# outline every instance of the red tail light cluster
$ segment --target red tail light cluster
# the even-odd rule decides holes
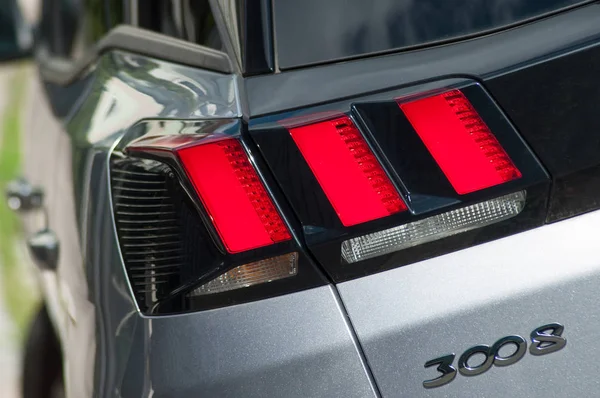
[[[115,220],[128,275],[141,308],[152,314],[227,305],[328,283],[309,258],[314,258],[336,282],[395,267],[543,224],[549,182],[547,174],[508,121],[480,86],[470,83],[459,89],[439,90],[427,95],[405,97],[401,92],[382,94],[360,101],[347,101],[279,115],[250,120],[246,137],[240,121],[187,122],[194,126],[168,126],[169,122],[156,122],[143,133],[125,140],[113,153],[112,174]]]
[[[305,125],[287,128],[302,155],[316,178],[344,227],[350,227],[399,213],[408,209],[393,184],[359,130],[350,117],[344,116]],[[490,130],[461,91],[453,90],[441,94],[398,104],[428,150],[459,195],[464,195],[520,178],[521,174]],[[515,195],[502,197],[437,216],[345,240],[341,245],[341,256],[347,263],[354,263],[418,245],[514,217],[522,211],[525,203],[525,192]]]
[[[472,84],[460,89],[435,90],[428,95],[374,95],[375,100],[344,101],[276,117],[271,116],[250,125],[250,132],[304,227],[305,238],[313,254],[336,280],[344,280],[417,260],[476,242],[475,237],[483,241],[495,235],[473,234],[470,239],[446,244],[455,234],[466,236],[470,230],[492,231],[490,225],[503,222],[511,227],[500,231],[528,228],[528,223],[508,224],[526,210],[526,202],[541,203],[548,176],[509,123],[480,86]],[[541,212],[527,218],[542,221]]]
[[[297,147],[316,178],[343,225],[349,227],[389,216],[408,209],[392,182],[352,119],[347,116],[339,116],[331,119],[297,126],[292,122],[284,122]],[[521,178],[521,173],[467,98],[460,90],[452,90],[439,94],[405,102],[399,99],[398,104],[410,123],[457,193],[463,195]]]

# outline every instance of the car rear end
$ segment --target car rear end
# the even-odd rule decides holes
[[[129,304],[107,303],[106,335],[130,353],[110,366],[113,382],[123,394],[233,396],[596,396],[597,383],[592,370],[600,348],[593,337],[600,324],[594,310],[600,267],[595,239],[600,219],[600,122],[595,113],[600,92],[600,4],[594,1],[558,0],[548,1],[392,2],[277,0],[242,9],[240,77],[233,83],[238,111],[208,120],[143,120],[130,129],[110,151],[108,166],[111,221],[97,222],[115,248],[103,255],[124,272]],[[135,315],[129,316],[119,306],[133,306]],[[217,9],[228,16],[227,5],[218,1]]]

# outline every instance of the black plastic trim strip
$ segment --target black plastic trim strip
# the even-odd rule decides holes
[[[600,38],[600,4],[595,3],[572,11],[495,34],[447,45],[402,53],[286,72],[272,75],[250,77],[245,82],[251,116],[259,116],[387,90],[443,77],[463,76],[483,78],[504,73],[508,69],[526,63],[543,61],[582,47]]]
[[[514,124],[553,177],[553,184],[547,221],[554,222],[600,208],[600,120],[597,109],[597,99],[600,94],[600,41],[596,45],[541,63],[535,63],[506,74],[485,81],[486,87]]]
[[[43,45],[39,47],[36,53],[42,77],[45,81],[58,85],[67,85],[73,82],[78,78],[90,67],[94,64],[103,53],[113,50],[121,50],[176,63],[223,73],[232,73],[233,69],[228,55],[220,51],[174,38],[168,37],[158,33],[128,25],[121,25],[114,28],[82,57],[76,61],[72,61],[52,56]]]
[[[241,28],[242,58],[243,72],[245,76],[274,72],[272,26],[271,0],[245,0],[240,10],[241,20]]]

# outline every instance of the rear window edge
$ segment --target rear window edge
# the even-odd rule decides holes
[[[278,66],[275,73],[285,72],[317,66],[334,64],[374,57],[414,51],[434,47],[457,43],[480,38],[503,32],[536,22],[570,11],[597,3],[597,0],[588,0],[584,2],[564,7],[509,24],[485,30],[470,34],[453,37],[446,39],[435,40],[424,43],[393,49],[372,52],[358,55],[348,56],[320,62],[311,62],[295,66],[287,67],[282,67],[279,62],[277,49],[274,45],[275,58]]]

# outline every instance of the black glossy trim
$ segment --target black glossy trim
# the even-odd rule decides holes
[[[342,229],[343,226],[321,187],[287,130],[281,126],[277,128],[265,130],[260,129],[251,131],[251,135],[258,147],[263,158],[267,160],[271,172],[277,180],[293,209],[303,224],[305,234],[310,235],[317,232],[334,229]]]
[[[410,204],[410,208],[417,214],[458,203],[460,199],[436,162],[396,102],[392,101],[385,102],[373,102],[354,104],[353,111],[362,124],[366,127],[365,131],[373,147],[376,147],[381,155],[381,160],[386,163],[390,172],[399,183],[405,200]]]
[[[554,222],[559,221],[591,211],[595,210],[600,208],[600,164],[565,176],[554,178],[547,217],[547,222]]]
[[[553,175],[560,176],[598,164],[598,152],[600,148],[600,118],[597,108],[597,100],[600,96],[600,42],[586,49],[541,63],[533,64],[503,75],[485,80],[485,84],[494,97],[498,101]]]
[[[44,45],[40,45],[36,52],[36,57],[40,66],[40,73],[45,81],[58,85],[67,85],[73,82],[94,64],[103,53],[113,50],[120,50],[181,64],[210,70],[222,73],[231,73],[233,69],[228,55],[223,52],[132,26],[120,25],[109,31],[105,37],[88,50],[82,58],[72,61],[53,56]]]
[[[498,75],[529,62],[541,62],[585,46],[600,38],[600,4],[592,4],[561,14],[506,31],[474,39],[432,48],[291,71],[267,76],[257,76],[246,79],[246,90],[248,98],[250,116],[258,116],[325,103],[346,98],[382,91],[443,77],[478,77],[484,79],[493,75]]]
[[[525,139],[547,167],[554,178],[554,182],[547,219],[550,223],[600,208],[600,118],[598,114],[597,100],[600,96],[600,43],[595,45],[542,63],[535,63],[498,77],[487,80],[486,85],[492,94],[518,128]]]
[[[271,27],[272,21],[270,0],[238,0],[238,5],[240,32],[242,67],[242,73],[246,76],[272,72],[274,70],[273,51],[273,43]]]

